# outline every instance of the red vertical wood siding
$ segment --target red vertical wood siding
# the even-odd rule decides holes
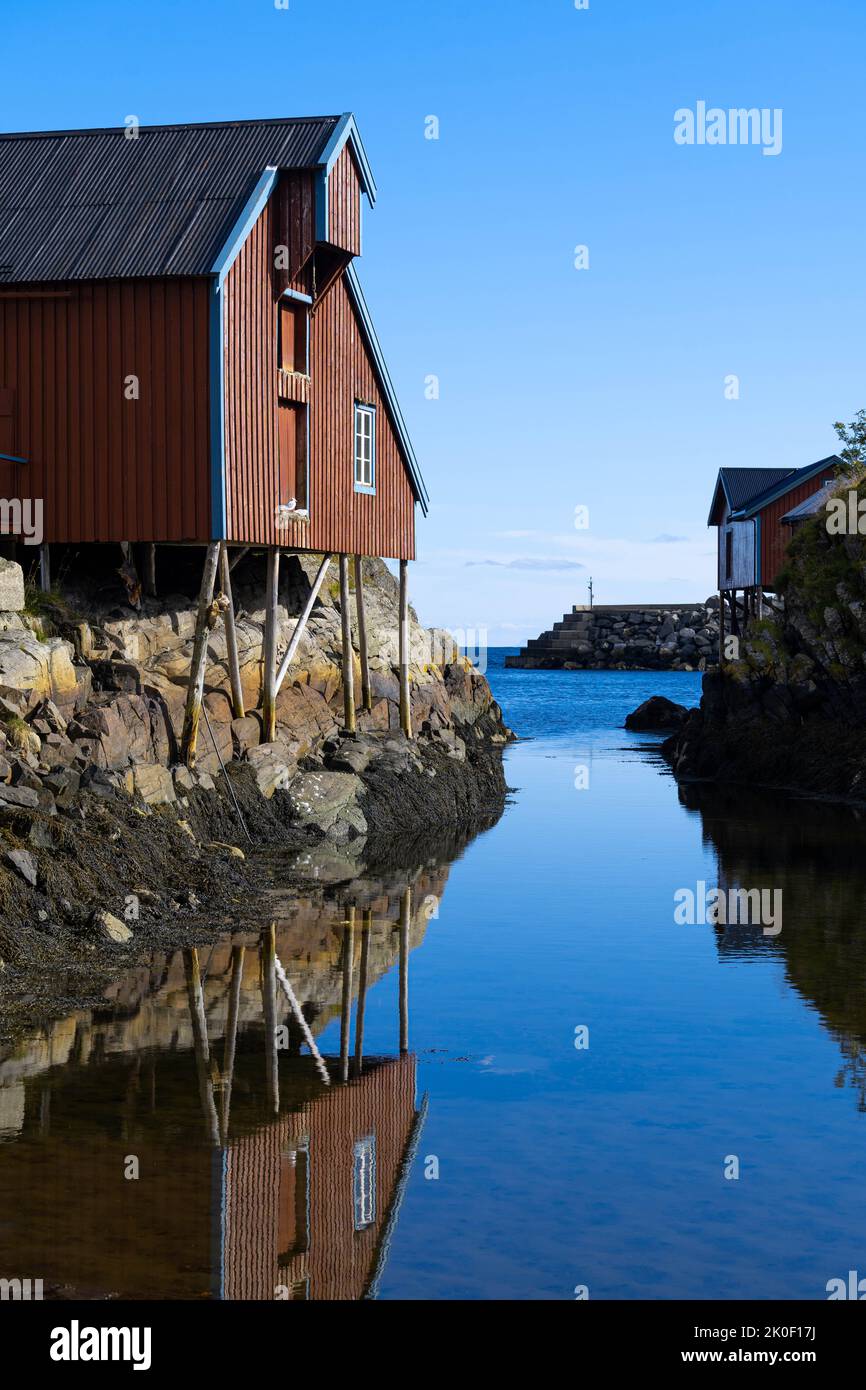
[[[330,243],[357,256],[361,254],[361,186],[353,155],[347,144],[339,156],[329,177],[328,220],[328,239]]]
[[[277,245],[286,247],[288,265],[277,271],[276,284],[277,293],[290,289],[310,294],[309,260],[315,250],[316,238],[315,213],[315,181],[312,172],[304,171],[297,173],[285,173],[281,176],[277,191]]]
[[[764,587],[772,588],[785,561],[785,553],[792,536],[791,527],[782,523],[781,518],[795,507],[812,496],[820,489],[825,475],[821,474],[788,491],[784,495],[761,510],[761,580]],[[830,476],[832,472],[829,468],[826,476]]]
[[[277,530],[276,511],[279,500],[277,285],[273,269],[273,237],[280,224],[274,198],[263,210],[224,284],[225,409],[228,539],[233,542],[414,559],[414,494],[350,297],[341,277],[312,312],[310,356],[310,519]],[[376,495],[361,494],[354,491],[354,406],[356,398],[377,406]]]
[[[148,281],[101,282],[59,290],[57,286],[0,296],[0,387],[13,392],[15,453],[28,460],[27,465],[0,465],[2,496],[43,499],[45,540],[65,542],[130,541],[205,541],[210,539],[209,283],[204,278]],[[130,375],[139,378],[139,400],[126,400],[125,381]]]
[[[346,1086],[334,1085],[297,1114],[286,1116],[230,1144],[227,1151],[224,1267],[225,1297],[229,1300],[274,1300],[276,1285],[309,1285],[310,1300],[356,1300],[362,1297],[374,1269],[377,1248],[398,1181],[407,1144],[415,1121],[416,1059],[409,1055],[369,1065],[362,1078]],[[294,1185],[285,1182],[284,1155],[302,1133],[309,1139],[310,1167],[309,1214],[309,1249],[296,1255],[280,1250],[280,1232],[293,1229]],[[370,1134],[376,1141],[375,1220],[367,1229],[354,1230],[353,1145]]]

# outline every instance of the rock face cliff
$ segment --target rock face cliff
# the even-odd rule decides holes
[[[830,534],[823,512],[800,528],[790,544],[777,613],[753,625],[741,640],[739,658],[704,677],[701,707],[691,713],[681,730],[665,747],[677,777],[748,781],[822,795],[866,801],[866,536]],[[857,490],[866,497],[866,483]]]
[[[342,737],[341,626],[336,568],[328,576],[278,698],[276,739],[262,745],[260,715],[264,618],[262,556],[249,556],[232,575],[247,716],[233,719],[222,623],[210,632],[199,755],[194,773],[177,764],[195,619],[195,568],[182,554],[171,578],[185,586],[132,612],[115,573],[64,584],[62,597],[24,594],[18,566],[0,566],[0,728],[0,966],[42,950],[60,960],[72,939],[108,948],[135,944],[138,927],[123,915],[127,897],[147,895],[171,912],[208,905],[255,888],[255,874],[247,863],[252,849],[305,849],[326,843],[355,864],[382,860],[423,833],[444,835],[488,821],[505,803],[501,751],[510,736],[484,677],[459,655],[449,634],[422,629],[413,612],[410,625],[412,741],[400,733],[397,676],[398,584],[382,562],[365,561],[365,591],[373,709],[359,714],[357,738]],[[278,652],[285,651],[310,589],[318,558],[294,558],[284,563],[280,594]]]

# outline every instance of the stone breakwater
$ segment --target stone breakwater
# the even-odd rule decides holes
[[[617,669],[704,671],[717,663],[719,635],[718,600],[712,597],[702,604],[574,607],[553,629],[530,641],[518,655],[505,658],[509,667],[528,669]]]

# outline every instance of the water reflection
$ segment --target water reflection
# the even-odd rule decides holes
[[[714,928],[720,962],[779,959],[790,987],[819,1015],[839,1046],[843,1061],[835,1083],[854,1087],[861,1112],[866,1110],[866,862],[863,851],[864,817],[861,811],[743,789],[693,785],[680,788],[680,803],[700,815],[704,839],[715,853],[718,871],[717,886],[781,889],[784,908],[783,927],[777,936],[764,935],[760,927],[727,926]]]
[[[261,931],[234,933],[208,947],[159,955],[112,986],[100,1009],[78,1011],[0,1053],[0,1144],[0,1275],[12,1278],[29,1269],[55,1297],[283,1299],[355,1299],[375,1296],[427,1107],[416,1092],[416,1059],[409,1049],[409,964],[444,891],[448,868],[436,866],[271,902],[276,917]],[[396,975],[392,1046],[385,1055],[365,1053],[365,1020],[369,990],[392,970]],[[317,1042],[331,1021],[340,1018],[339,1054],[323,1055]]]

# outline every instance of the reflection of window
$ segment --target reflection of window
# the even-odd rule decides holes
[[[362,1230],[372,1225],[376,1217],[376,1157],[375,1136],[371,1135],[356,1142],[354,1148],[353,1194],[354,1198],[354,1230]]]
[[[376,412],[374,407],[356,403],[355,410],[354,445],[354,480],[356,490],[373,491],[375,486],[375,436]]]
[[[310,1218],[309,1214],[310,1192],[310,1164],[309,1141],[304,1139],[281,1156],[279,1207],[279,1262],[284,1265],[291,1257],[308,1251],[310,1242]]]

